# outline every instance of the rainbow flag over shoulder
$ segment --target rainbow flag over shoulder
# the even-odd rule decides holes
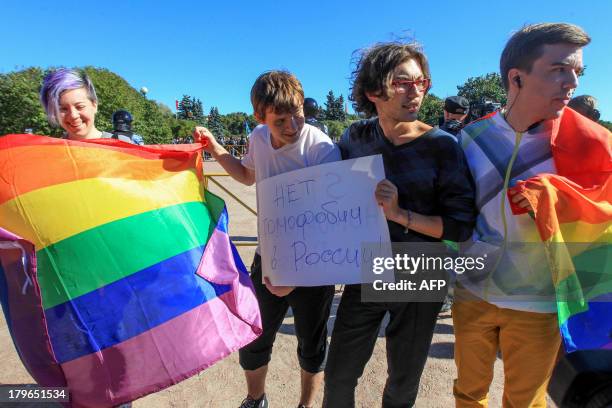
[[[200,145],[175,146],[138,146],[111,139],[72,141],[33,135],[8,135],[0,138],[0,297],[8,326],[21,359],[33,378],[43,386],[69,386],[74,406],[109,407],[133,400],[176,383],[195,374],[252,341],[261,333],[261,322],[256,298],[245,268],[229,238],[227,230],[228,217],[223,201],[204,189]]]
[[[612,349],[612,160],[611,147],[612,135],[608,130],[566,107],[561,118],[555,121],[551,142],[552,152],[558,175],[545,174],[519,183],[514,189],[524,192],[534,209],[535,219],[541,238],[546,244],[556,292],[559,322],[566,352],[604,348]],[[520,209],[513,207],[515,213],[521,213]]]

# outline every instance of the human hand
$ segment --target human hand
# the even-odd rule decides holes
[[[535,212],[531,204],[524,194],[524,193],[517,190],[512,189],[508,189],[508,196],[510,200],[514,207],[518,207],[522,210],[528,212]]]
[[[397,221],[401,216],[401,211],[398,202],[398,189],[393,183],[386,179],[384,179],[377,184],[375,192],[375,198],[378,203],[383,209],[386,219],[393,221]]]
[[[294,286],[273,286],[268,277],[264,277],[264,283],[267,289],[273,294],[278,297],[284,297],[291,293],[295,288]]]
[[[213,144],[217,142],[213,134],[205,127],[198,126],[194,130],[193,134],[193,138],[195,143],[201,143],[203,150],[210,153],[213,149]]]

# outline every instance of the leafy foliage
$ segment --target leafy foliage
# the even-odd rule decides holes
[[[326,98],[324,114],[324,119],[331,121],[337,121],[344,122],[346,119],[346,113],[344,107],[345,103],[344,98],[341,94],[337,99],[332,90],[330,90]]]
[[[147,99],[121,77],[106,69],[87,67],[86,72],[94,84],[98,98],[98,112],[96,116],[96,127],[101,130],[112,131],[111,117],[114,111],[121,109],[127,110],[132,114],[133,120],[132,127],[135,133],[139,134],[143,137],[146,144],[170,143],[172,136],[171,121],[172,115],[155,102]]]
[[[424,99],[418,114],[418,120],[419,120],[432,126],[438,125],[439,119],[441,117],[443,117],[444,101],[440,98],[433,94],[427,94]]]
[[[609,130],[612,131],[612,122],[603,120],[599,120],[599,124],[600,124],[605,127]]]
[[[507,96],[503,86],[501,76],[497,73],[489,73],[485,75],[477,77],[470,77],[463,85],[457,86],[458,91],[458,95],[467,98],[472,103],[476,103],[484,101],[486,99],[506,105]]]
[[[187,120],[192,120],[194,115],[193,114],[193,104],[190,96],[184,95],[179,103],[177,113],[177,118]]]
[[[43,72],[40,68],[29,68],[22,71],[5,74],[0,74],[0,134],[17,133],[22,133],[27,129],[32,129],[34,133],[38,134],[61,135],[61,129],[52,129],[47,120],[46,115],[39,101],[39,90],[42,82]]]
[[[243,112],[235,112],[220,116],[221,120],[224,127],[226,136],[232,136],[247,135],[247,126],[244,124],[248,125],[248,130],[252,130],[253,128],[257,126],[257,121],[253,115],[249,115]]]
[[[203,113],[202,101],[190,95],[183,95],[176,115],[165,105],[147,99],[120,76],[106,69],[91,67],[83,68],[91,78],[96,88],[98,99],[98,112],[96,116],[96,127],[101,130],[112,131],[111,117],[113,112],[120,109],[128,110],[134,118],[133,127],[134,131],[143,136],[146,144],[168,143],[174,138],[183,139],[191,134],[195,126],[200,125],[208,126],[215,136],[238,140],[247,133],[247,126],[251,130],[257,126],[257,122],[252,114],[237,112],[221,115],[217,107],[212,107],[208,119]],[[10,133],[22,133],[27,129],[32,129],[34,133],[55,136],[62,135],[62,129],[50,126],[39,100],[39,91],[45,71],[37,67],[33,67],[0,75],[0,135]],[[468,79],[463,85],[458,86],[459,94],[466,97],[472,102],[479,102],[483,99],[490,99],[497,102],[506,103],[506,97],[499,74],[491,73],[486,75]],[[320,112],[320,118],[328,126],[330,138],[337,140],[348,126],[354,121],[359,119],[358,115],[346,113],[344,109],[344,98],[341,94],[338,98],[330,89],[323,108]],[[432,93],[425,97],[419,115],[419,120],[435,126],[443,113],[443,100]],[[601,120],[600,123],[608,129],[612,128],[612,122]]]
[[[146,143],[170,143],[173,133],[172,125],[175,120],[171,112],[168,108],[146,98],[139,92],[128,84],[124,79],[108,70],[92,67],[83,68],[94,84],[98,98],[98,111],[96,117],[95,124],[98,129],[106,131],[112,131],[111,117],[114,111],[121,109],[128,110],[134,118],[133,125],[134,132],[142,135]],[[63,133],[62,129],[51,127],[47,121],[43,108],[39,101],[39,92],[45,72],[41,69],[36,67],[0,75],[0,134],[15,133],[22,133],[27,129],[32,129],[35,134],[58,136]]]
[[[225,130],[219,113],[218,108],[213,106],[211,107],[207,121],[207,127],[212,133],[215,137],[220,138],[224,136]]]
[[[206,119],[205,118],[203,109],[203,105],[200,99],[198,99],[192,98],[193,110],[193,116],[192,120],[193,120],[199,124],[204,124]]]
[[[350,125],[354,120],[337,121],[339,120],[323,120],[322,122],[326,124],[328,128],[328,135],[332,140],[337,141],[339,140],[341,136],[344,132]]]
[[[177,118],[190,121],[194,121],[200,125],[206,125],[206,119],[204,115],[203,106],[201,100],[189,95],[183,95],[178,105]]]

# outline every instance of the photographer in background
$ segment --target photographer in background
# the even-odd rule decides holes
[[[465,121],[469,112],[469,102],[466,98],[459,96],[452,96],[445,99],[444,108],[444,122],[439,128],[453,135],[457,135],[465,125]]]
[[[484,99],[479,102],[470,104],[469,117],[467,123],[474,121],[494,112],[501,110],[501,103],[494,102],[490,100]]]

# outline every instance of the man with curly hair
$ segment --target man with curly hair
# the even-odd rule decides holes
[[[363,52],[355,70],[351,97],[356,110],[371,118],[352,124],[343,135],[339,144],[344,160],[381,153],[387,179],[378,184],[374,194],[387,219],[392,242],[430,243],[443,240],[464,241],[471,235],[474,219],[474,193],[473,184],[465,158],[454,136],[417,120],[421,104],[431,85],[430,71],[425,55],[414,44],[384,43],[375,46]],[[411,407],[415,403],[420,379],[427,357],[442,299],[437,302],[366,302],[361,299],[361,285],[346,285],[337,314],[325,376],[324,406],[332,408],[355,407],[354,391],[359,378],[372,354],[382,320],[388,312],[391,318],[385,330],[387,350],[388,375],[381,405],[385,408]]]

